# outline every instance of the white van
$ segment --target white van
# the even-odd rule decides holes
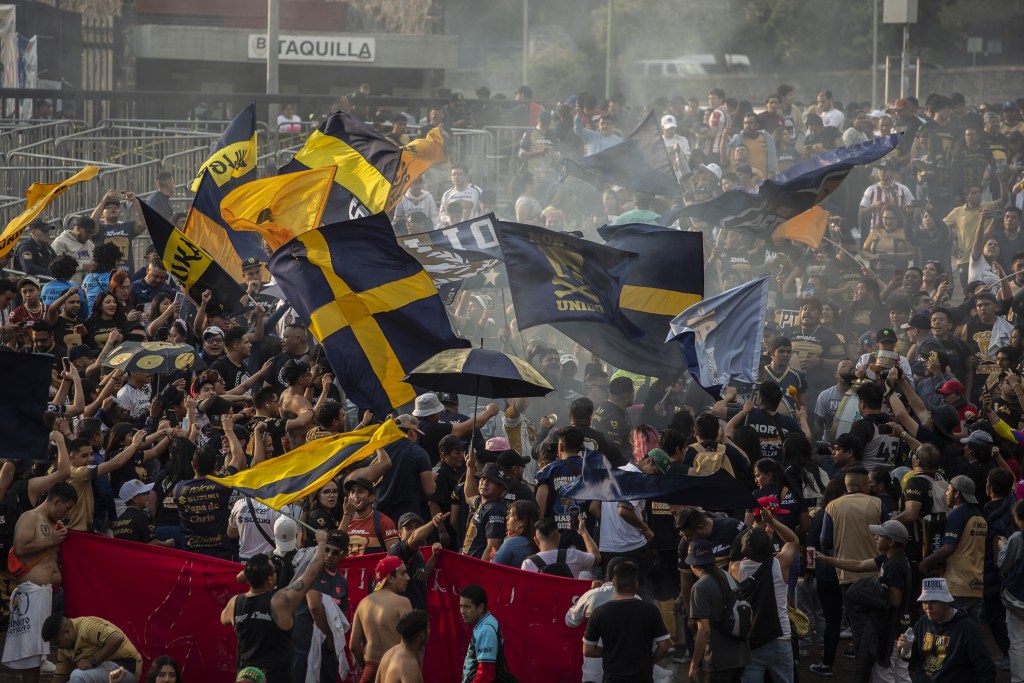
[[[662,77],[673,78],[699,76],[724,73],[752,73],[749,56],[741,54],[718,54],[704,53],[700,54],[685,55],[669,59],[652,59],[636,60],[630,64],[629,70],[632,75],[642,77]]]

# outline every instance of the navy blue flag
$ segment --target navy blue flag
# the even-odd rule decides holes
[[[623,284],[634,266],[638,255],[535,226],[499,221],[497,235],[505,263],[519,330],[544,324],[569,323],[604,324],[616,328],[629,339],[639,339],[644,332],[622,314],[619,304]]]
[[[416,398],[414,388],[400,380],[423,362],[442,350],[469,347],[470,343],[455,336],[433,281],[416,260],[395,243],[393,228],[385,214],[329,225],[301,234],[277,250],[267,265],[286,297],[324,348],[325,354],[348,397],[361,409],[370,409],[375,415],[384,415]]]
[[[15,460],[46,460],[50,432],[42,419],[47,410],[48,395],[54,358],[51,354],[21,353],[5,350],[0,353],[0,373],[9,389],[0,393],[0,434],[4,435],[0,443],[0,458]]]
[[[559,497],[610,502],[636,500],[652,500],[668,504],[697,506],[712,510],[750,509],[757,505],[750,491],[723,469],[708,475],[653,475],[627,471],[610,467],[606,458],[598,452],[586,452],[581,476],[575,483],[559,488]]]
[[[572,323],[554,324],[558,330],[614,366],[631,372],[654,377],[667,378],[681,375],[686,369],[681,356],[665,346],[664,339],[672,319],[682,311],[701,300],[703,296],[703,241],[700,233],[686,232],[645,224],[600,227],[599,232],[607,241],[607,246],[638,254],[636,264],[626,277],[619,298],[619,306],[624,316],[643,331],[643,337],[631,339],[614,327]]]
[[[833,150],[799,163],[763,181],[751,192],[740,189],[730,190],[711,200],[671,210],[661,217],[660,222],[668,226],[680,217],[692,217],[723,228],[739,230],[760,237],[769,236],[779,225],[818,204],[836,190],[854,167],[874,162],[894,150],[899,140],[899,134],[893,134],[886,137]]]
[[[398,243],[424,267],[442,293],[452,290],[457,291],[464,283],[468,286],[496,285],[497,275],[489,283],[485,275],[492,271],[496,273],[502,258],[495,231],[497,223],[493,213],[485,215],[439,229],[398,237]],[[472,278],[472,283],[465,282]]]
[[[663,140],[658,120],[652,111],[623,141],[605,150],[576,161],[567,160],[563,162],[566,172],[580,177],[594,184],[610,183],[630,190],[672,196],[678,195],[680,191],[668,150]]]
[[[682,312],[672,321],[666,342],[676,340],[681,345],[683,358],[692,376],[700,386],[716,397],[722,386],[736,380],[752,384],[757,381],[769,289],[769,275],[758,279],[706,299]]]

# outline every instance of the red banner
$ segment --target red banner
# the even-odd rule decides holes
[[[181,664],[185,680],[200,683],[229,683],[234,680],[236,643],[233,630],[220,624],[219,615],[231,595],[245,591],[246,585],[235,580],[241,565],[160,547],[72,532],[62,547],[67,615],[74,617],[86,615],[104,618],[121,628],[147,661],[168,653]],[[563,619],[574,600],[590,587],[588,582],[525,572],[444,551],[427,583],[431,632],[424,663],[425,681],[459,682],[471,629],[460,620],[458,592],[467,585],[477,583],[488,592],[490,610],[500,623],[511,670],[520,680],[538,683],[563,683],[581,680],[582,652],[582,629],[569,629]],[[368,589],[379,555],[347,558],[342,564],[348,580],[351,613]]]

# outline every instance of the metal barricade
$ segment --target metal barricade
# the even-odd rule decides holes
[[[0,155],[4,155],[17,148],[29,145],[45,140],[50,140],[86,129],[87,125],[84,121],[76,120],[58,120],[33,123],[20,122],[13,126],[8,126],[6,121],[0,123]]]
[[[488,159],[494,170],[494,177],[499,186],[505,186],[512,177],[518,172],[519,166],[518,149],[523,135],[532,128],[520,126],[490,126],[485,129],[493,136],[494,143]]]

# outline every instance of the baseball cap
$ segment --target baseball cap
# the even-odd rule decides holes
[[[266,676],[263,671],[255,667],[246,667],[240,670],[239,670],[236,676],[236,683],[266,683]]]
[[[755,516],[759,516],[760,509],[766,509],[775,515],[787,515],[791,512],[782,508],[776,495],[771,495],[758,498],[757,501],[759,508],[754,510]]]
[[[119,497],[122,502],[127,503],[140,494],[151,491],[154,487],[154,483],[146,484],[137,479],[129,481],[122,485],[119,492]]]
[[[347,492],[356,485],[366,489],[371,492],[374,492],[374,488],[372,483],[364,477],[356,477],[345,480],[343,488]]]
[[[496,463],[487,463],[478,477],[484,479],[489,479],[501,485],[505,488],[509,488],[509,485],[504,468]]]
[[[904,524],[896,520],[890,519],[880,525],[869,525],[869,530],[873,535],[884,536],[900,543],[906,543],[909,538],[909,534]]]
[[[884,328],[877,331],[875,338],[876,343],[890,342],[894,343],[898,341],[898,338],[895,332],[892,328]]]
[[[972,478],[965,475],[959,475],[949,480],[949,485],[961,494],[965,501],[973,504],[977,504],[977,499],[975,495],[975,484]]]
[[[922,330],[930,330],[930,320],[928,316],[918,313],[911,316],[909,322],[901,325],[901,329],[907,330],[912,328]]]
[[[485,442],[485,449],[489,451],[497,451],[497,452],[509,450],[510,446],[506,437],[492,437]]]
[[[677,122],[674,116],[670,114],[665,114],[661,119],[661,124],[662,128],[670,128],[677,127]]]
[[[459,437],[453,434],[448,434],[439,441],[438,446],[438,452],[449,452],[458,449],[465,449],[467,443]]]
[[[721,168],[718,164],[714,163],[710,163],[708,164],[701,164],[700,169],[708,171],[712,173],[720,181],[722,178],[723,173]]]
[[[395,422],[400,429],[407,430],[413,430],[420,434],[424,434],[418,427],[419,422],[417,418],[408,414],[401,414],[395,418]]]
[[[35,221],[30,224],[28,229],[33,230],[47,231],[53,230],[55,226],[49,224],[44,221]]]
[[[227,400],[219,396],[215,396],[204,400],[198,405],[199,412],[209,416],[223,415],[231,411],[231,403]]]
[[[709,541],[701,539],[696,539],[689,542],[689,552],[685,559],[685,563],[689,566],[707,566],[715,563],[714,548],[713,544]]]
[[[407,512],[400,516],[397,527],[402,528],[409,524],[414,524],[421,527],[424,523],[423,519],[417,514],[413,512]]]
[[[991,435],[982,429],[976,429],[969,434],[969,436],[960,440],[961,444],[980,445],[993,445],[993,439]]]
[[[560,357],[560,365],[564,365],[567,363],[572,363],[578,366],[579,364],[577,359],[574,355],[570,354],[565,354]]]
[[[431,416],[443,412],[444,408],[438,397],[435,393],[425,393],[416,398],[412,415],[417,418]]]
[[[922,592],[918,600],[919,602],[930,601],[936,601],[948,603],[954,602],[953,597],[949,591],[947,582],[945,578],[926,578],[922,580]]]
[[[28,285],[33,285],[38,288],[40,287],[39,281],[32,277],[24,277],[18,280],[17,287],[20,290],[23,286]]]
[[[663,449],[655,448],[649,451],[647,455],[658,469],[658,471],[664,474],[668,469],[672,461],[668,454]]]
[[[883,159],[883,160],[878,162],[875,166],[875,168],[882,169],[895,169],[895,164],[887,160]]]
[[[275,546],[275,552],[282,555],[297,548],[297,538],[298,528],[295,521],[287,517],[281,516],[275,521],[273,529]]]
[[[838,435],[832,444],[845,450],[852,450],[859,453],[863,448],[863,442],[856,436],[848,432]]]
[[[935,391],[940,394],[947,395],[951,393],[956,393],[965,394],[965,386],[957,380],[951,379],[944,383],[938,388]]]
[[[73,362],[83,357],[94,358],[98,356],[99,352],[85,344],[80,344],[71,347],[68,352],[68,359]]]
[[[436,395],[439,401],[443,404],[459,404],[459,399],[457,393],[447,392],[436,392]]]
[[[241,266],[242,270],[246,270],[250,268],[257,267],[262,265],[258,259],[254,257],[249,257],[242,261]]]
[[[374,574],[375,580],[374,592],[380,590],[386,586],[389,578],[404,562],[399,557],[395,556],[389,555],[379,561],[376,566]]]
[[[204,341],[211,337],[215,336],[219,336],[223,337],[223,331],[220,327],[216,326],[210,326],[204,330],[202,337]]]
[[[496,461],[499,466],[505,468],[516,466],[525,466],[529,463],[530,458],[522,456],[516,451],[511,449],[507,449],[499,454]]]

